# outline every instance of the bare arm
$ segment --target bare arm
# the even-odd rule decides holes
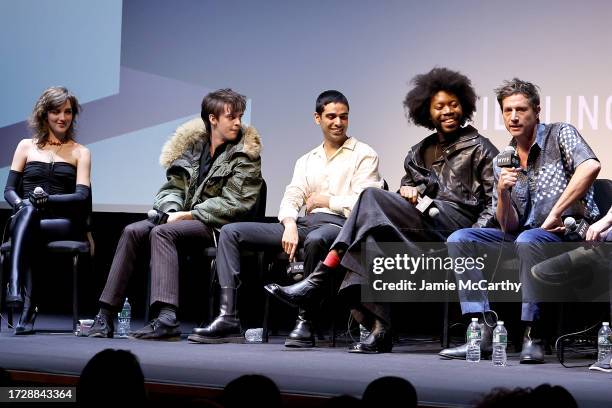
[[[561,218],[561,214],[575,202],[584,197],[588,190],[595,180],[600,170],[601,166],[597,160],[593,159],[588,159],[581,163],[576,169],[567,186],[558,200],[553,207],[550,213],[542,225],[542,228],[552,232],[563,231],[563,224]]]
[[[519,228],[519,221],[517,212],[513,205],[512,205],[510,192],[512,187],[517,183],[517,175],[518,169],[502,168],[496,188],[497,188],[497,195],[496,216],[501,228],[504,232],[516,232]]]

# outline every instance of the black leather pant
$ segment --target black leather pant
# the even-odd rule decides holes
[[[65,218],[43,219],[39,210],[31,206],[25,206],[11,217],[11,249],[8,291],[6,301],[11,303],[25,301],[29,303],[32,293],[32,261],[38,257],[42,245],[53,240],[75,239],[79,234],[75,221]]]

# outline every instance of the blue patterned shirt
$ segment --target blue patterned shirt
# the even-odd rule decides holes
[[[511,202],[519,217],[519,224],[527,229],[540,227],[547,217],[567,186],[576,169],[580,164],[589,159],[597,159],[593,151],[574,127],[566,123],[555,123],[551,124],[538,124],[535,140],[528,153],[527,168],[518,171],[518,180],[511,192]],[[584,197],[569,207],[562,215],[588,219],[591,223],[599,217],[599,211],[594,201],[593,185],[591,186]],[[493,209],[498,205],[497,185],[501,171],[495,159],[494,166],[495,187],[494,185]],[[509,145],[516,147],[516,142],[513,138]]]

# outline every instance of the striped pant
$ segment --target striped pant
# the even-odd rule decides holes
[[[147,220],[143,220],[126,226],[121,235],[105,287],[99,301],[118,309],[122,306],[129,281],[139,261],[143,260],[150,255],[151,284],[151,303],[162,302],[178,307],[179,297],[179,268],[178,247],[194,247],[203,248],[213,244],[213,234],[211,229],[200,221],[196,220],[177,221],[157,226]]]

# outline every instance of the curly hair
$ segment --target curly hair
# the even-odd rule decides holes
[[[410,82],[415,86],[406,96],[403,103],[408,119],[415,124],[432,130],[435,128],[430,115],[430,105],[432,97],[439,91],[444,91],[454,94],[459,100],[462,108],[463,114],[461,121],[462,126],[468,121],[472,119],[472,116],[476,109],[476,104],[477,96],[471,84],[471,80],[464,75],[457,71],[453,71],[446,68],[436,67],[427,73],[415,76]]]
[[[49,128],[47,118],[49,111],[61,108],[66,101],[70,101],[72,110],[73,117],[70,126],[66,132],[65,141],[74,140],[76,123],[76,119],[79,113],[81,108],[76,97],[66,87],[50,87],[44,91],[35,104],[31,115],[28,121],[29,126],[33,132],[33,137],[38,147],[44,147],[48,141],[49,135]]]

